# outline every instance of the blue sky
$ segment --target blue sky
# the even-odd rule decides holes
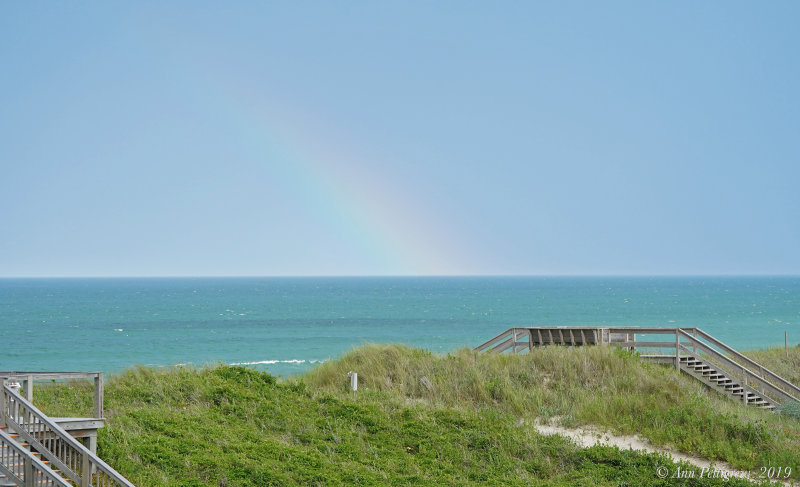
[[[799,5],[795,2],[190,2],[68,2],[4,3],[0,10],[0,276],[81,276],[621,274],[800,274],[800,120]]]

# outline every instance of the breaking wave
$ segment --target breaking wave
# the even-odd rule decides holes
[[[266,360],[247,362],[231,363],[228,365],[235,366],[265,365],[277,364],[279,363],[294,364],[305,364],[303,363],[317,364],[325,362],[325,360],[315,360],[293,359],[289,359],[287,360]]]

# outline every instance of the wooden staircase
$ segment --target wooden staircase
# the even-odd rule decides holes
[[[642,359],[672,366],[727,397],[747,405],[772,411],[786,402],[800,402],[800,388],[762,366],[698,328],[646,327],[600,327],[558,326],[554,327],[515,327],[507,330],[475,348],[476,351],[521,353],[537,347],[557,345],[562,346],[611,345],[637,351]],[[657,341],[661,335],[669,335],[669,341]],[[664,350],[673,350],[673,354],[665,354]]]
[[[0,426],[0,487],[24,486],[37,487],[68,487],[72,485],[60,475],[58,471],[49,467],[49,462],[40,459],[37,452],[31,451],[30,445],[19,440],[19,435],[7,432],[7,426]]]
[[[758,392],[745,385],[741,384],[739,380],[730,377],[715,366],[709,362],[694,356],[684,356],[680,358],[680,370],[700,381],[710,388],[732,399],[743,402],[748,405],[771,410],[776,408],[776,404],[769,400]]]
[[[0,487],[45,487],[136,487],[99,458],[92,449],[88,448],[62,428],[54,419],[45,415],[15,389],[6,384],[7,377],[0,377]]]

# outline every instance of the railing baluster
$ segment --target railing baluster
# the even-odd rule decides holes
[[[122,487],[135,487],[129,481],[120,475],[83,445],[23,398],[7,387],[4,387],[0,396],[4,396],[9,402],[13,402],[12,413],[16,414],[11,418],[21,431],[19,433],[36,449],[53,464],[54,468],[59,468],[74,482],[82,487],[88,487],[93,484],[93,471],[97,472],[98,478],[107,478],[110,485]]]
[[[35,486],[46,484],[56,487],[71,487],[66,481],[47,467],[45,463],[15,441],[4,431],[0,429],[0,446],[3,450],[0,459],[14,478],[8,479],[13,481],[16,485]],[[9,477],[8,471],[6,477]]]

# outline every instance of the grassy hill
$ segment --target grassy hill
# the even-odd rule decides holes
[[[556,419],[564,425],[594,424],[619,433],[637,433],[655,443],[757,472],[759,466],[792,466],[794,478],[800,478],[800,420],[792,416],[768,413],[720,398],[673,369],[644,362],[632,354],[607,347],[545,348],[521,355],[477,355],[468,349],[441,356],[395,344],[357,348],[338,360],[322,364],[304,376],[279,381],[270,375],[245,368],[224,366],[162,370],[137,368],[107,379],[105,405],[109,423],[99,436],[100,456],[139,486],[371,485],[746,485],[745,481],[712,479],[661,481],[656,475],[657,466],[675,468],[667,458],[600,446],[582,450],[560,438],[539,436],[531,425],[534,419]],[[34,401],[49,415],[85,414],[91,410],[89,385],[38,387]],[[359,392],[347,389],[346,372],[359,372]]]

